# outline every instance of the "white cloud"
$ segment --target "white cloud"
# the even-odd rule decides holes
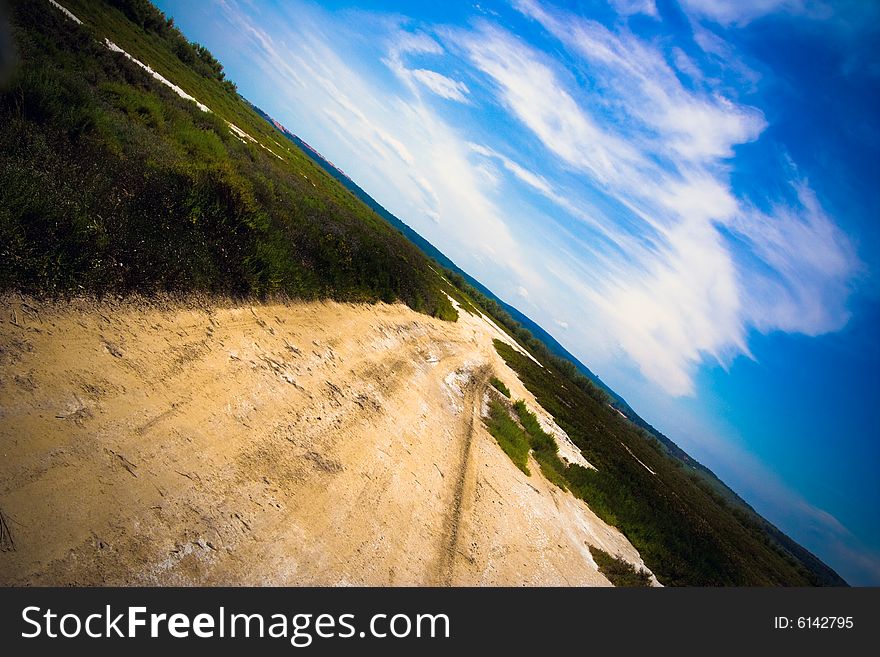
[[[672,48],[672,55],[673,61],[677,70],[691,79],[696,82],[702,81],[704,76],[701,70],[689,56],[680,48],[676,46]]]
[[[427,54],[440,55],[444,52],[443,48],[434,38],[423,32],[408,32],[399,28],[394,34],[389,45],[389,57],[393,60],[401,60],[405,55],[412,54]]]
[[[744,290],[748,303],[750,321],[761,331],[779,330],[814,335],[840,330],[850,317],[846,304],[853,278],[859,271],[858,260],[850,241],[825,213],[812,189],[803,180],[793,183],[797,193],[797,205],[778,204],[768,214],[755,209],[743,211],[730,224],[730,229],[748,242],[754,255],[762,260],[773,275],[767,276],[763,267],[745,270]]]
[[[693,37],[695,42],[717,67],[721,68],[727,75],[735,79],[738,87],[743,91],[754,91],[762,78],[761,74],[746,63],[738,56],[736,50],[730,43],[696,21],[692,21]]]
[[[530,187],[545,195],[553,195],[554,193],[550,183],[542,176],[532,172],[508,158],[487,147],[472,143],[468,143],[470,149],[474,152],[485,157],[498,159],[507,170]]]
[[[554,319],[554,323],[558,326],[563,329],[567,329],[570,327],[569,326],[568,322],[558,319]]]
[[[388,50],[388,55],[384,62],[395,74],[415,92],[417,83],[442,98],[464,103],[468,102],[469,89],[465,83],[451,78],[436,71],[422,68],[408,68],[404,59],[409,55],[442,55],[444,51],[441,45],[431,37],[423,33],[413,33],[399,30],[391,41]]]
[[[468,86],[463,82],[454,80],[435,71],[424,69],[412,69],[409,74],[417,81],[434,93],[443,98],[460,102],[467,102]]]
[[[651,16],[657,17],[658,13],[655,0],[609,0],[610,3],[619,14],[628,16],[635,14],[645,14]]]
[[[655,47],[630,34],[616,34],[595,21],[570,17],[562,19],[546,11],[534,2],[525,2],[521,4],[527,13],[593,66],[593,75],[597,77],[606,101],[610,98],[620,102],[624,113],[619,119],[637,120],[642,128],[656,136],[655,142],[646,146],[650,151],[671,151],[674,158],[693,160],[732,156],[732,145],[755,140],[766,125],[761,112],[754,108],[737,105],[719,95],[702,94],[685,89],[662,53]]]
[[[741,302],[733,263],[717,231],[707,222],[680,223],[670,234],[671,245],[653,260],[646,275],[632,275],[607,285],[602,310],[610,319],[622,347],[638,365],[643,374],[673,395],[691,395],[695,392],[693,377],[698,365],[708,356],[722,362],[729,359],[734,348],[745,349]]]
[[[570,217],[578,219],[595,231],[595,236],[623,251],[627,251],[631,253],[639,251],[641,247],[626,235],[616,230],[609,224],[600,220],[602,214],[593,210],[583,201],[573,201],[571,197],[558,191],[547,178],[530,170],[509,158],[487,147],[470,142],[469,147],[475,153],[484,157],[499,160],[503,167],[517,179],[553,203]],[[497,180],[493,179],[493,183],[497,184]]]
[[[525,287],[521,286],[520,285],[517,289],[517,294],[524,299],[528,299],[530,295],[529,296],[529,292]]]
[[[500,97],[508,109],[539,137],[548,148],[570,165],[588,170],[600,181],[605,182],[620,178],[622,168],[632,165],[639,157],[638,153],[624,141],[600,128],[596,121],[580,107],[570,93],[562,87],[550,63],[537,51],[525,45],[510,35],[495,28],[487,27],[481,33],[464,36],[461,41],[475,65],[496,83]]]

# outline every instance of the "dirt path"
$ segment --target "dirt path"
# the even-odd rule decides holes
[[[638,553],[618,531],[602,523],[583,503],[547,483],[538,472],[527,478],[513,465],[484,428],[479,415],[488,378],[495,374],[534,408],[534,401],[492,348],[493,327],[466,313],[454,324],[418,315],[404,306],[315,303],[247,305],[82,301],[52,306],[7,297],[0,312],[0,543],[0,584],[307,584],[352,585],[573,584],[608,585],[589,556],[588,543],[640,564]]]

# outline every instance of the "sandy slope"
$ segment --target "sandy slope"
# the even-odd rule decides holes
[[[607,585],[586,548],[591,543],[640,565],[638,553],[618,531],[604,524],[581,502],[544,481],[535,463],[531,478],[521,474],[484,429],[479,415],[489,375],[496,374],[535,410],[542,411],[492,348],[493,326],[464,312],[457,324],[432,320],[401,305],[273,304],[237,307],[175,302],[78,302],[51,306],[6,297],[0,313],[0,509],[10,533],[0,550],[0,584],[540,584]]]

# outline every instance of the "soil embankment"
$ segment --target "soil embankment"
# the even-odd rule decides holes
[[[638,553],[618,531],[604,523],[582,502],[545,481],[536,465],[530,478],[520,472],[485,431],[480,415],[489,376],[496,375],[540,414],[534,400],[493,350],[497,329],[464,311],[457,323],[437,321],[399,305],[360,305],[329,303],[272,303],[241,306],[139,301],[44,304],[7,297],[0,322],[0,512],[8,530],[0,557],[0,584],[109,585],[271,584],[276,585],[609,585],[589,555],[589,543],[641,565]]]

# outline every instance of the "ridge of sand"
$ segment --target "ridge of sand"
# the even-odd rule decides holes
[[[589,555],[589,543],[643,566],[638,553],[620,532],[601,521],[584,503],[546,482],[535,463],[528,478],[512,464],[483,426],[479,412],[489,376],[497,375],[535,410],[538,404],[491,346],[498,329],[463,311],[458,322],[443,322],[416,313],[402,305],[357,305],[325,302],[248,304],[137,300],[48,303],[6,297],[0,317],[0,507],[12,541],[0,553],[0,584],[520,585],[609,585]]]

